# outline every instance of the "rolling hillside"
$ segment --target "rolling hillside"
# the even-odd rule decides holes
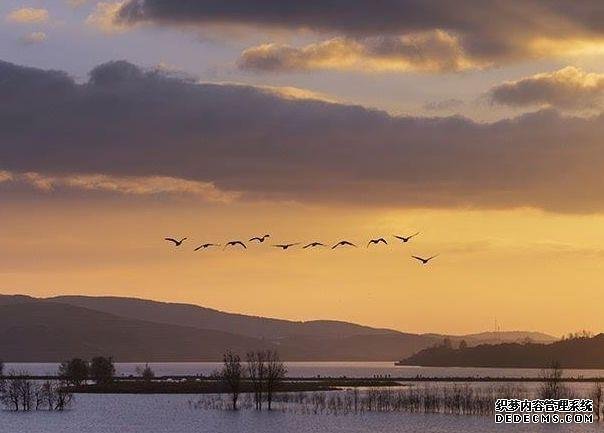
[[[313,361],[395,361],[440,343],[444,336],[436,334],[415,334],[369,327],[346,322],[326,320],[299,322],[229,313],[192,305],[166,303],[129,298],[66,296],[43,299],[21,296],[0,295],[0,359],[7,361],[58,361],[75,356],[88,357],[101,354],[109,355],[120,361],[218,361],[226,348],[242,353],[252,349],[267,348],[277,349],[284,360]],[[469,345],[488,340],[488,335],[450,337],[455,342],[465,338]],[[525,338],[529,333],[518,332],[508,335],[515,340]],[[497,341],[507,337],[507,333],[497,333]],[[554,338],[537,333],[536,338]]]

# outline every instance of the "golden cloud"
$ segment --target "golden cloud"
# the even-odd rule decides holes
[[[46,22],[49,18],[49,14],[48,10],[41,8],[31,8],[27,7],[14,10],[7,15],[6,20],[10,22],[26,24]]]
[[[470,59],[465,53],[457,38],[445,32],[438,30],[395,37],[376,37],[357,39],[339,37],[298,48],[287,45],[281,45],[270,43],[247,49],[242,53],[239,64],[242,69],[279,72],[288,71],[331,70],[400,71],[451,72],[486,66],[486,63]]]
[[[542,73],[512,81],[506,82],[491,89],[488,95],[492,101],[499,104],[513,106],[540,106],[555,107],[563,109],[601,109],[604,102],[604,74],[596,73],[589,73],[577,67],[569,66],[557,71]]]
[[[190,195],[200,197],[209,202],[230,203],[240,196],[239,192],[224,191],[218,188],[211,182],[204,182],[166,176],[114,176],[102,174],[86,174],[53,176],[36,172],[16,173],[5,171],[0,171],[0,182],[21,182],[43,191],[51,191],[57,188],[66,188],[93,191],[109,192],[122,194],[143,195],[175,194],[180,195]]]
[[[47,40],[47,36],[46,33],[42,32],[33,32],[26,35],[21,38],[21,42],[26,45],[32,45],[41,43]]]
[[[100,2],[96,4],[94,11],[86,18],[86,24],[97,28],[103,32],[109,34],[114,34],[124,32],[130,28],[117,20],[116,17],[124,2]]]

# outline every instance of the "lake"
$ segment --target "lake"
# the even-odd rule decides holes
[[[338,415],[322,414],[315,415],[276,411],[259,413],[253,410],[229,411],[200,409],[191,404],[201,398],[195,395],[115,395],[77,394],[72,409],[59,413],[34,412],[26,413],[15,413],[0,411],[0,433],[187,433],[191,432],[300,433],[404,433],[411,432],[458,433],[511,432],[515,433],[554,432],[567,433],[602,432],[604,424],[582,425],[577,424],[507,425],[495,424],[492,416],[461,416],[440,414],[392,413],[373,413]],[[533,369],[451,368],[397,367],[390,362],[291,362],[287,364],[289,376],[304,377],[326,376],[371,377],[377,375],[397,377],[435,376],[480,377],[538,377],[541,370]],[[220,368],[221,363],[150,363],[157,375],[183,375],[208,374]],[[25,370],[35,375],[54,374],[59,364],[47,363],[6,363],[5,370]],[[116,363],[118,375],[131,375],[141,363]],[[565,376],[604,376],[603,370],[566,370]],[[589,384],[572,384],[583,391],[587,391]]]
[[[373,413],[342,415],[304,415],[286,412],[271,412],[206,410],[191,407],[189,403],[196,396],[172,395],[77,395],[73,409],[60,413],[15,413],[0,411],[0,432],[5,433],[210,433],[228,433],[232,432],[251,433],[403,433],[411,432],[432,433],[474,433],[497,432],[529,433],[542,432],[576,433],[601,432],[604,426],[595,424],[585,425],[507,425],[495,424],[493,417],[400,413]]]
[[[413,378],[417,376],[430,377],[539,377],[541,370],[537,369],[517,369],[450,367],[430,367],[394,366],[394,362],[287,362],[288,376],[295,377],[312,377],[321,376],[342,377],[372,377],[376,375],[384,376]],[[181,363],[149,363],[157,376],[168,375],[207,375],[220,369],[223,364],[216,362],[185,362]],[[25,370],[34,375],[52,375],[56,373],[59,363],[5,363],[5,371],[16,370]],[[599,376],[604,377],[604,370],[565,370],[565,377],[590,377]],[[116,363],[116,370],[118,375],[125,376],[136,374],[136,367],[144,365],[144,363]]]

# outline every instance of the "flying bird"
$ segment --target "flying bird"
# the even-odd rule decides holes
[[[309,248],[313,248],[319,246],[326,246],[322,243],[318,242],[313,242],[304,246],[303,249]]]
[[[220,244],[206,243],[207,244],[203,244],[194,249],[194,251],[197,251],[201,249],[205,249],[209,247],[216,247],[220,246]]]
[[[413,258],[419,261],[424,265],[428,264],[428,262],[438,256],[439,255],[435,255],[428,258],[424,258],[417,256],[410,256]]]
[[[172,238],[167,237],[163,239],[165,240],[174,243],[176,247],[180,246],[187,238],[185,237],[180,240],[179,240]]]
[[[396,238],[400,240],[404,243],[408,242],[410,239],[420,234],[421,233],[417,232],[412,235],[408,236],[404,236],[392,235]]]
[[[239,240],[236,240],[226,243],[223,249],[225,249],[230,246],[234,246],[239,245],[246,249],[247,249],[246,245],[241,241]]]
[[[331,249],[334,249],[340,246],[349,246],[356,247],[356,245],[348,241],[344,240],[341,241],[337,243],[338,244],[333,245]]]
[[[288,244],[279,244],[273,245],[274,247],[283,248],[281,249],[286,250],[291,247],[300,244],[298,243],[292,243]]]
[[[266,235],[259,237],[261,236],[252,237],[254,238],[249,239],[249,242],[256,241],[262,243],[268,238],[271,236],[268,234],[264,234]]]
[[[373,244],[378,245],[376,244],[383,243],[386,245],[387,245],[387,241],[383,238],[380,238],[376,239],[372,239],[368,242],[367,247],[368,247]]]

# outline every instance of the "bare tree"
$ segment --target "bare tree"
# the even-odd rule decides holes
[[[539,390],[539,397],[542,399],[559,399],[568,397],[570,390],[562,383],[562,379],[564,372],[559,363],[557,362],[553,362],[550,368],[542,371],[541,377],[543,381]]]
[[[70,405],[73,400],[73,394],[69,390],[66,382],[61,381],[59,382],[53,382],[53,389],[55,397],[55,401],[54,410],[62,411],[63,410]]]
[[[6,409],[9,410],[19,411],[21,409],[20,386],[18,382],[19,380],[17,372],[10,372],[7,377],[7,378],[3,384],[2,391],[0,395],[0,400]]]
[[[146,382],[150,382],[151,381],[155,378],[155,374],[151,367],[147,364],[145,364],[144,368],[139,366],[136,369],[137,374]]]
[[[594,387],[592,391],[592,398],[594,406],[594,411],[596,415],[597,420],[600,420],[601,418],[602,411],[601,407],[602,403],[603,391],[601,383],[594,383]]]
[[[223,368],[221,372],[221,376],[223,381],[230,389],[232,397],[232,406],[233,410],[237,410],[237,401],[239,396],[242,380],[244,376],[244,373],[239,355],[235,354],[229,350],[223,355]]]
[[[285,377],[287,370],[284,364],[280,359],[278,353],[275,351],[268,350],[266,353],[266,384],[267,404],[268,410],[271,410],[271,406],[273,394]]]
[[[45,409],[50,410],[62,410],[70,404],[72,400],[72,394],[68,389],[68,383],[48,380],[42,383],[27,379],[28,372],[11,372],[6,379],[3,386],[0,390],[0,401],[6,409],[16,411],[22,411],[41,410]]]
[[[247,369],[247,374],[253,390],[255,407],[258,411],[262,409],[262,398],[265,378],[266,374],[265,353],[261,351],[254,352],[252,351],[247,353],[246,358]]]

